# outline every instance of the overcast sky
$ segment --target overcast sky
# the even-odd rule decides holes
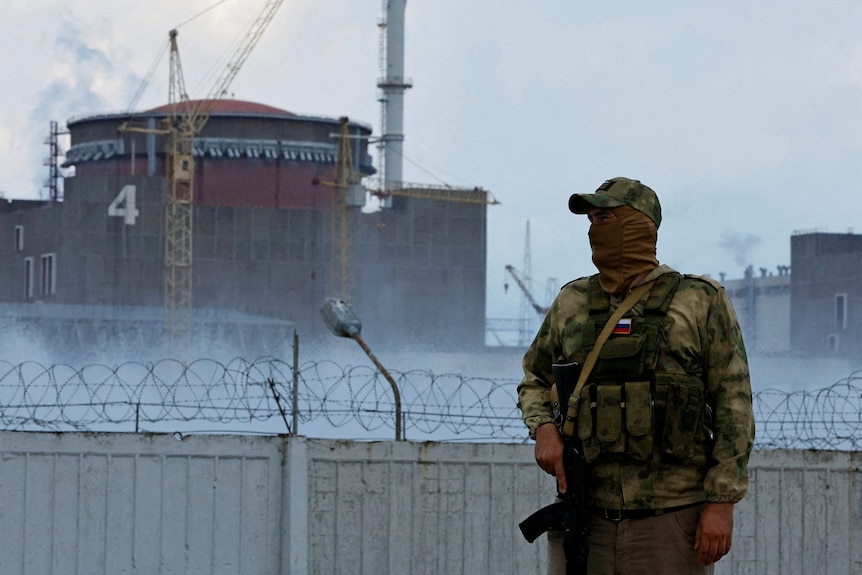
[[[666,216],[659,234],[659,260],[685,272],[740,279],[747,264],[770,269],[790,264],[790,237],[796,230],[862,231],[862,3],[857,0],[779,0],[706,2],[694,0],[575,2],[571,0],[408,0],[405,73],[415,84],[405,97],[405,181],[486,187],[503,203],[488,208],[488,317],[517,317],[521,298],[504,269],[507,263],[522,269],[529,221],[533,290],[544,301],[549,277],[555,285],[592,272],[584,218],[569,214],[565,203],[572,192],[591,192],[608,177],[625,176],[642,180],[658,192]],[[0,94],[0,191],[13,198],[38,198],[47,173],[45,139],[51,119],[63,123],[73,116],[126,110],[167,39],[169,30],[215,4],[218,0],[86,0],[0,0],[3,89]],[[380,0],[286,0],[232,86],[233,96],[304,114],[351,117],[380,130],[377,94]],[[205,96],[229,46],[246,27],[264,0],[229,0],[180,27],[179,46],[190,96]],[[166,103],[168,73],[166,56],[135,108],[145,109]]]

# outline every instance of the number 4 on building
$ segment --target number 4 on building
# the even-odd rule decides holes
[[[121,190],[108,207],[108,216],[124,217],[124,223],[127,225],[134,225],[137,217],[139,213],[136,207],[136,186],[132,185],[126,185]]]

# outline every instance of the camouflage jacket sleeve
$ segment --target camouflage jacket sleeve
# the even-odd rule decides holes
[[[754,440],[755,426],[752,405],[752,396],[747,358],[738,320],[728,297],[723,289],[718,289],[710,303],[704,336],[705,379],[707,386],[709,404],[712,411],[714,442],[711,457],[712,461],[705,476],[704,485],[708,500],[714,502],[737,502],[745,496],[748,486],[748,463]]]
[[[553,355],[550,350],[537,343],[546,329],[549,318],[546,317],[538,336],[523,359],[524,376],[518,387],[518,407],[521,411],[523,419],[529,431],[529,438],[535,439],[536,429],[543,424],[555,422],[552,410],[550,388],[552,382],[550,368],[553,362]]]
[[[562,326],[569,321],[576,321],[587,313],[586,302],[587,277],[565,285],[551,306],[534,340],[523,358],[524,376],[518,387],[518,407],[521,411],[523,419],[529,431],[529,436],[534,440],[536,429],[541,425],[554,422],[550,390],[553,381],[551,367],[554,362],[566,358],[562,340]]]

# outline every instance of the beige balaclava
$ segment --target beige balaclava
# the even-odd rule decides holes
[[[592,260],[599,271],[599,281],[603,290],[614,295],[621,294],[629,288],[632,281],[640,275],[653,269],[659,264],[656,255],[657,229],[653,221],[643,213],[627,205],[611,208],[616,217],[613,221],[591,225],[588,233],[592,252]]]

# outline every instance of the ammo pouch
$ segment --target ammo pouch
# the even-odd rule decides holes
[[[647,461],[657,448],[665,457],[680,461],[686,460],[702,449],[706,437],[705,430],[706,398],[702,381],[698,378],[685,375],[659,375],[655,381],[595,382],[585,385],[581,392],[578,414],[578,435],[581,440],[586,461],[590,464],[601,456],[623,455],[631,461]]]
[[[695,452],[696,447],[702,445],[706,438],[706,428],[705,415],[707,411],[705,390],[703,382],[699,378],[681,374],[657,376],[657,390],[656,411],[663,414],[657,431],[661,433],[661,448],[666,455],[679,460],[690,458]]]
[[[654,445],[653,433],[654,423],[652,381],[643,381],[590,383],[582,388],[578,419],[578,435],[583,445],[585,459],[588,463],[594,461],[602,454],[624,455],[633,461],[646,461],[651,457]]]

